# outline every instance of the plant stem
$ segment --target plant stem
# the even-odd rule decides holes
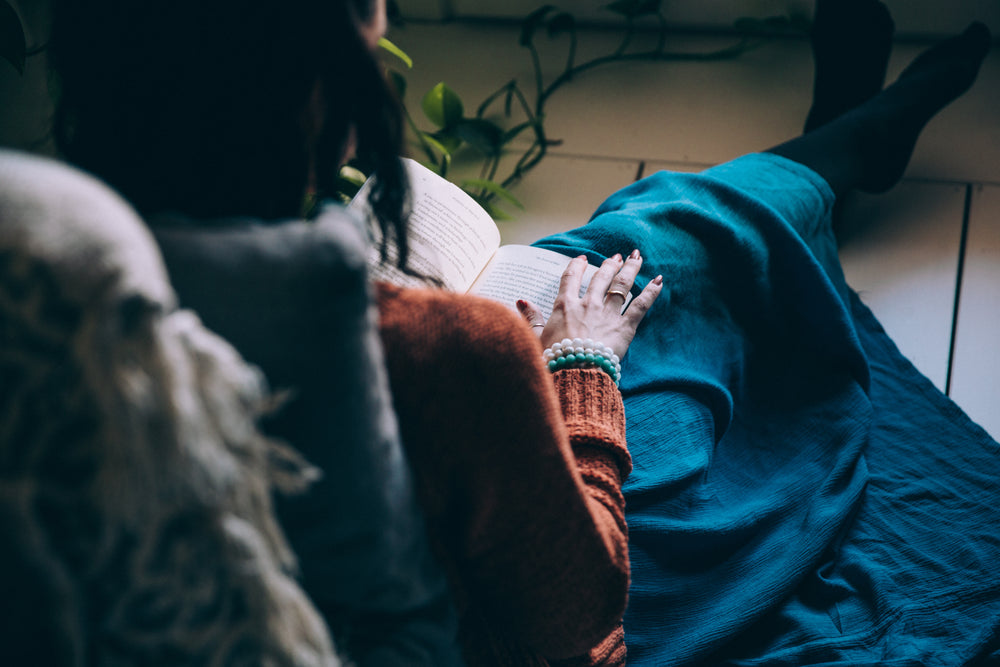
[[[544,87],[542,69],[539,54],[532,41],[528,46],[529,51],[531,55],[532,62],[535,78],[537,99],[541,99]]]
[[[541,120],[543,116],[541,112],[542,104],[536,104],[534,112],[518,86],[514,85],[512,91],[530,122],[535,134],[535,140],[520,158],[511,174],[500,184],[505,188],[520,179],[524,173],[534,167],[545,155],[548,142]],[[540,90],[542,84],[539,68],[537,82]],[[537,155],[532,154],[537,151]]]
[[[510,80],[496,91],[490,95],[477,107],[476,118],[482,118],[486,110],[494,100],[505,93],[509,93],[512,89],[516,88],[516,80]]]
[[[570,41],[570,45],[568,50],[568,54],[566,67],[566,71],[570,71],[573,69],[574,65],[577,47],[577,31],[574,25],[571,32]]]
[[[535,65],[537,87],[540,91],[533,115],[529,110],[527,102],[515,84],[513,90],[529,117],[540,118],[544,117],[544,107],[550,96],[560,87],[582,72],[616,61],[712,61],[734,58],[759,45],[746,38],[731,46],[704,53],[665,52],[666,24],[664,23],[657,46],[654,50],[628,54],[622,52],[632,38],[628,34],[623,44],[615,53],[593,59],[575,66],[568,66],[562,74],[550,83],[547,88],[543,88],[540,63],[535,49],[530,47]],[[539,122],[535,124],[535,140],[521,157],[511,174],[501,184],[505,189],[519,180],[543,159],[547,153],[548,141],[542,124]]]

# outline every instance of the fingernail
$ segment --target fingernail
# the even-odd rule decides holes
[[[629,257],[634,260],[639,258],[640,254],[638,249],[634,249],[630,255]]]
[[[613,259],[619,262],[623,261],[622,260],[622,257],[620,253],[616,253],[613,257]]]
[[[527,306],[527,305],[526,301],[522,300],[516,300],[516,305],[519,310],[524,310]]]
[[[657,275],[653,280],[654,283],[658,285],[662,285],[663,279],[662,275]]]

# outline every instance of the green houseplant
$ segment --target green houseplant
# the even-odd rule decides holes
[[[467,105],[451,87],[441,81],[423,95],[420,106],[427,123],[422,128],[409,109],[404,109],[416,152],[423,163],[443,176],[451,178],[451,165],[456,156],[472,154],[479,164],[479,178],[460,178],[455,181],[497,220],[509,217],[503,205],[521,207],[509,190],[544,158],[553,141],[545,130],[546,104],[557,91],[590,70],[616,62],[633,61],[709,61],[733,59],[762,44],[775,34],[803,33],[809,29],[809,19],[800,15],[775,16],[762,19],[742,18],[735,23],[732,43],[724,48],[700,52],[678,51],[668,49],[671,30],[663,13],[663,0],[617,0],[601,7],[623,21],[620,41],[612,51],[583,61],[577,55],[581,33],[574,15],[553,5],[543,5],[522,19],[518,42],[527,51],[532,65],[532,79],[526,87],[515,79],[504,83],[474,107]],[[406,92],[406,70],[413,65],[408,55],[386,39],[382,47],[394,56],[387,64],[387,73],[401,100]],[[539,39],[562,40],[567,54],[562,69],[552,74],[544,71],[538,47]],[[653,47],[638,46],[639,32],[655,35]],[[501,173],[502,159],[515,153],[514,164]],[[364,176],[353,172],[354,185]]]

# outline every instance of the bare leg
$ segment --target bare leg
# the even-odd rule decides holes
[[[769,151],[796,161],[818,172],[839,196],[856,189],[868,192],[885,192],[899,181],[908,163],[919,134],[930,119],[972,85],[991,44],[991,33],[982,23],[974,23],[961,34],[939,43],[923,53],[903,72],[895,83],[859,106],[797,138],[773,148]]]

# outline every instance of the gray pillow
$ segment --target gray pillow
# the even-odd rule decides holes
[[[157,215],[148,220],[163,253],[171,281],[183,306],[197,311],[207,326],[231,342],[250,361],[261,367],[273,388],[291,390],[291,399],[267,429],[288,441],[324,472],[324,478],[305,495],[279,504],[279,516],[301,564],[304,586],[322,610],[359,609],[375,612],[391,612],[414,608],[444,594],[445,580],[432,561],[413,492],[409,470],[400,446],[376,324],[377,314],[366,272],[367,238],[358,220],[341,207],[330,207],[316,220],[263,224],[247,220],[219,220],[197,223],[175,215]]]

